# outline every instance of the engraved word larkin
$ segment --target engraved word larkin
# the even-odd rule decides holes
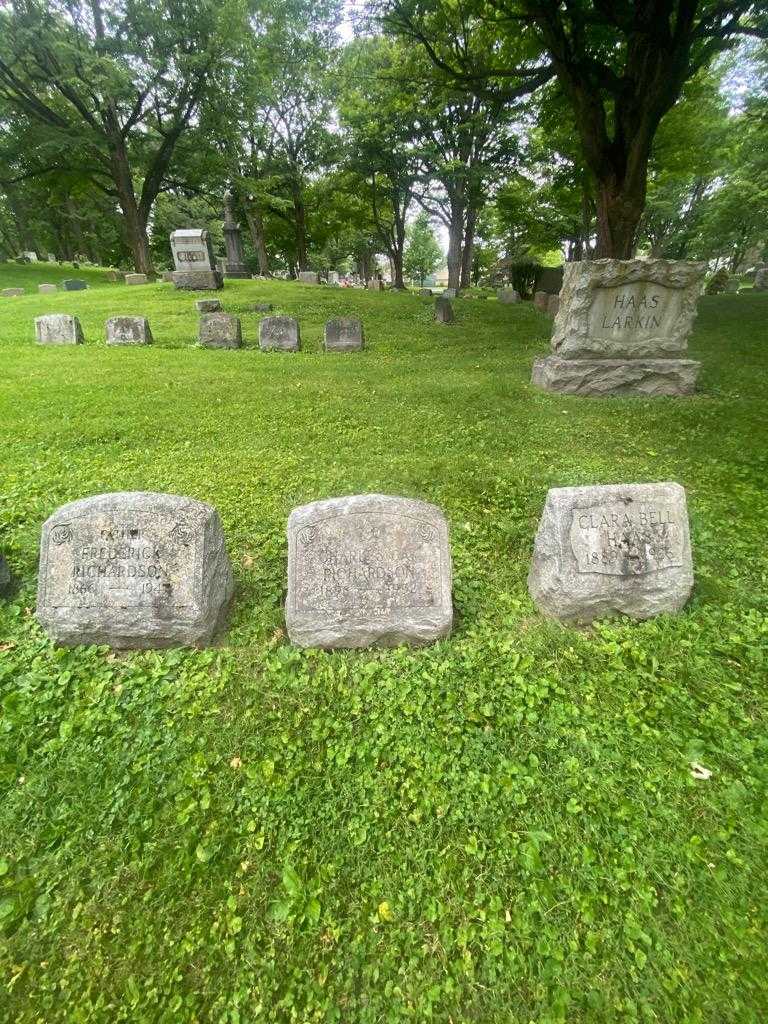
[[[623,576],[636,576],[683,564],[684,533],[679,517],[679,509],[666,505],[617,502],[573,510],[570,532],[570,541],[578,572]]]

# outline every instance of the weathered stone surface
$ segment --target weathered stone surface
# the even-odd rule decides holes
[[[60,645],[107,644],[119,648],[144,648],[208,644],[220,627],[233,592],[233,581],[219,518],[215,508],[190,498],[148,492],[124,492],[89,497],[60,507],[43,526],[41,546],[37,615],[49,635]]]
[[[591,360],[584,359],[572,360],[553,355],[535,360],[532,376],[532,384],[547,391],[590,397],[641,397],[686,396],[694,393],[701,364],[697,361],[681,359]]]
[[[455,318],[452,305],[450,299],[441,295],[435,302],[435,317],[438,323],[453,323]]]
[[[210,234],[206,229],[188,228],[174,231],[170,235],[170,245],[176,271],[184,273],[191,271],[211,271],[216,270]]]
[[[177,290],[200,291],[221,290],[223,286],[223,274],[218,271],[209,271],[202,270],[185,272],[174,271],[172,278],[174,286]]]
[[[291,642],[301,647],[342,648],[428,643],[449,634],[452,626],[452,575],[447,522],[439,509],[422,501],[374,494],[319,501],[293,510],[288,521],[288,590],[285,619]]]
[[[529,592],[542,614],[568,622],[587,623],[619,612],[638,619],[679,611],[689,598],[694,583],[685,490],[676,483],[639,484],[556,488],[549,491],[536,537],[532,565],[528,579]]]
[[[559,295],[550,293],[547,304],[547,314],[550,316],[555,317],[559,309],[560,299]]]
[[[196,308],[199,313],[209,313],[220,312],[222,309],[221,301],[217,299],[204,299],[195,301]]]
[[[566,265],[559,309],[552,336],[552,351],[563,358],[578,359],[635,359],[676,357],[687,350],[687,340],[694,322],[706,264],[663,260],[637,260],[604,260],[573,262]]]
[[[423,288],[418,290],[418,295],[421,297],[432,297],[433,293],[432,288]]]
[[[298,273],[298,283],[318,285],[319,283],[319,277],[318,273],[310,271],[302,271]]]
[[[263,302],[259,302],[254,304],[253,308],[254,312],[258,312],[262,313],[267,312],[271,312],[274,308],[272,303]]]
[[[130,286],[137,285],[144,285],[148,283],[147,275],[138,273],[130,273],[125,275],[125,284]]]
[[[38,285],[38,292],[41,294],[49,294],[56,293],[58,289],[56,285],[51,283],[43,283]]]
[[[214,312],[202,315],[200,319],[198,340],[201,346],[209,348],[242,348],[242,341],[241,320],[236,316],[221,312]]]
[[[384,290],[384,285],[383,281],[377,278],[372,278],[367,284],[367,289],[379,292]]]
[[[272,316],[261,319],[259,329],[259,345],[262,350],[298,351],[300,347],[300,333],[298,321],[294,318],[286,316]]]
[[[115,283],[124,282],[125,274],[119,271],[111,270],[106,274],[106,280],[110,283]]]
[[[162,272],[162,281],[165,283],[172,283],[173,279],[173,272],[168,270]]]
[[[542,312],[546,313],[549,297],[549,293],[542,291],[536,291],[533,297],[533,303],[536,308]]]
[[[11,587],[11,575],[9,566],[4,556],[0,552],[0,597],[6,597],[10,593]]]
[[[56,345],[63,344],[81,344],[84,339],[82,328],[79,320],[76,316],[65,314],[49,314],[35,318],[35,326],[36,340],[38,344]]]
[[[338,318],[325,323],[324,346],[326,351],[348,351],[361,350],[364,346],[364,337],[362,324],[360,320],[355,318]]]
[[[87,290],[88,286],[86,282],[80,279],[65,279],[62,283],[63,290],[70,291]]]
[[[7,288],[0,291],[0,297],[10,298],[19,296],[24,295],[24,288]]]
[[[507,304],[512,304],[520,302],[520,294],[513,288],[502,288],[497,291],[497,298],[500,303]]]
[[[758,291],[763,291],[768,290],[768,267],[762,267],[757,270],[754,279],[753,286],[753,290]]]
[[[111,345],[141,345],[152,344],[153,338],[147,318],[138,316],[122,316],[110,318],[106,322],[106,344]]]
[[[224,278],[246,279],[250,278],[250,271],[245,263],[241,232],[239,223],[235,221],[234,210],[235,197],[230,190],[225,195],[225,205],[223,230],[227,259],[224,270]]]

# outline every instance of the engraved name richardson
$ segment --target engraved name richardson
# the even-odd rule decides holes
[[[666,505],[618,502],[574,510],[570,532],[571,545],[578,572],[625,576],[641,575],[670,567],[682,565],[684,535],[677,508]]]
[[[330,611],[366,614],[384,614],[393,610],[433,606],[440,600],[440,554],[437,531],[431,524],[402,517],[369,513],[364,516],[339,517],[299,529],[296,540],[295,603],[297,611]]]
[[[149,513],[135,513],[121,522],[116,518],[100,517],[98,521],[88,520],[57,525],[51,531],[48,558],[56,563],[57,572],[48,575],[46,602],[52,605],[71,604],[75,606],[107,603],[112,599],[131,605],[161,601],[177,606],[187,601],[179,592],[175,582],[183,572],[193,576],[196,560],[195,532],[183,523],[163,522],[164,517],[155,518]]]

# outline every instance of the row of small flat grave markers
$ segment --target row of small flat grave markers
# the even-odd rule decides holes
[[[107,644],[116,648],[145,648],[209,644],[223,629],[235,587],[219,515],[212,506],[191,498],[151,492],[119,492],[84,498],[61,507],[42,525],[37,617],[53,640],[62,645]],[[296,646],[326,649],[425,644],[449,636],[453,626],[452,567],[448,522],[439,508],[418,499],[366,494],[318,501],[293,509],[287,522],[288,582],[285,616],[288,638]],[[638,619],[680,611],[690,596],[694,582],[685,492],[676,482],[556,488],[549,491],[536,536],[527,588],[542,615],[570,623],[585,623],[619,613]]]
[[[197,338],[201,346],[211,348],[240,348],[242,344],[242,330],[240,317],[218,311],[201,313]],[[298,319],[286,316],[266,316],[259,323],[259,347],[264,350],[297,351],[302,347]],[[82,344],[84,340],[83,330],[78,317],[68,314],[48,314],[35,319],[36,343],[50,345]],[[154,341],[148,319],[140,316],[119,316],[107,319],[105,326],[106,345],[148,345]],[[355,351],[364,348],[364,335],[361,321],[355,318],[343,317],[326,322],[324,334],[324,348],[329,351]],[[197,306],[207,308],[219,305],[216,300],[201,300]],[[257,304],[266,310],[270,304]]]

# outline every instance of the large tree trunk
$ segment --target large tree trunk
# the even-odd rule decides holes
[[[259,268],[259,273],[264,276],[269,276],[269,263],[264,231],[262,210],[257,206],[246,206],[246,218],[249,228],[253,245],[256,252]]]
[[[294,182],[292,189],[295,228],[296,250],[299,271],[306,271],[308,267],[306,229],[306,214],[300,186],[298,182]]]
[[[633,184],[627,179],[619,181],[612,175],[598,182],[597,211],[597,233],[596,258],[612,258],[626,260],[633,259],[638,229],[645,205],[645,181]]]
[[[472,269],[474,249],[476,224],[479,211],[474,206],[470,206],[467,213],[463,244],[460,282],[461,288],[470,288],[472,281]]]
[[[448,288],[459,290],[461,286],[462,256],[462,247],[464,236],[464,203],[463,196],[454,192],[451,197],[450,206],[449,243],[447,257],[448,281]]]
[[[136,272],[154,276],[154,269],[149,247],[146,221],[141,215],[133,186],[127,152],[124,141],[121,137],[111,139],[110,164],[120,206],[123,213],[126,240],[133,257]]]

